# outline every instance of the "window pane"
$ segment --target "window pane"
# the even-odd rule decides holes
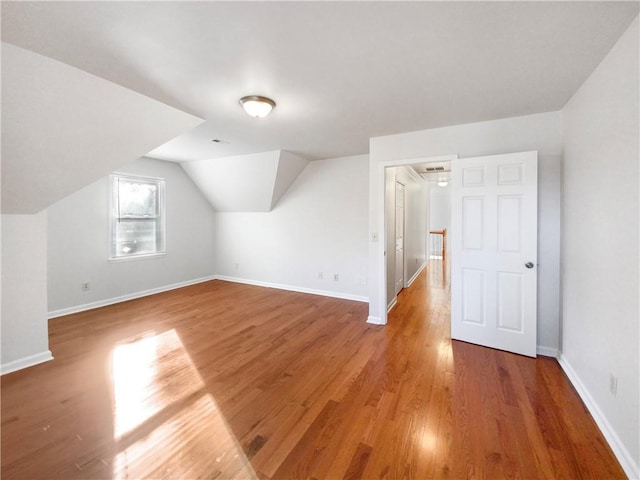
[[[116,256],[121,256],[137,254],[144,254],[155,253],[157,250],[157,240],[156,238],[157,224],[156,220],[121,219],[117,221],[115,226]]]
[[[161,253],[165,252],[165,211],[164,199],[165,181],[161,179],[124,176],[113,174],[111,178],[111,190],[112,194],[111,207],[111,257],[114,258]]]
[[[155,217],[157,214],[157,207],[156,203],[157,195],[157,185],[155,184],[119,179],[118,184],[118,196],[119,202],[118,215],[121,217],[127,216],[132,217]]]

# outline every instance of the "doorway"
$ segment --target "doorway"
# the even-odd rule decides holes
[[[385,260],[386,266],[385,279],[387,303],[386,307],[387,313],[393,309],[401,292],[412,284],[418,276],[429,264],[430,243],[429,227],[430,209],[429,189],[438,188],[436,182],[448,179],[450,168],[450,161],[437,163],[427,162],[389,167],[385,169]],[[448,226],[448,218],[441,220]]]
[[[386,175],[384,169],[394,166],[410,166],[414,173],[417,165],[445,160],[452,160],[451,219],[451,337],[459,340],[531,356],[536,356],[537,316],[536,312],[537,176],[537,152],[522,152],[480,157],[467,157],[463,163],[455,162],[457,158],[419,159],[407,162],[382,162],[377,167],[383,181],[379,183],[378,198],[385,198]],[[385,248],[377,258],[386,284],[395,284],[395,263],[390,263],[387,254],[395,251]],[[369,322],[386,324],[388,309],[379,312],[381,317],[376,318],[374,309],[370,308]],[[396,296],[387,289],[380,291],[384,306],[393,307],[386,303],[387,299]],[[382,209],[378,225],[386,225],[386,209]],[[408,244],[405,237],[404,246],[406,264]],[[385,246],[388,239],[388,233],[383,226]],[[377,242],[377,233],[372,232],[372,241]],[[405,233],[412,228],[405,222]],[[425,253],[427,238],[425,234],[424,243]]]
[[[395,244],[388,239],[394,239],[396,233],[389,234],[389,220],[393,216],[388,213],[390,202],[388,194],[390,190],[387,170],[399,167],[409,167],[421,164],[434,162],[451,161],[459,157],[455,154],[411,159],[384,161],[370,164],[374,174],[376,203],[380,206],[374,218],[374,224],[378,226],[371,229],[370,257],[371,263],[370,267],[371,283],[373,290],[371,291],[368,324],[387,325],[387,313],[394,306],[395,292],[395,275],[389,276],[387,272],[395,270],[395,262],[390,265],[390,257],[395,257]],[[422,241],[426,251],[427,236],[425,232]],[[407,258],[405,237],[405,264],[412,261]],[[392,213],[395,217],[395,207]]]

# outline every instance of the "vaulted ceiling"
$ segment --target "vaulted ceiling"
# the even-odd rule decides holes
[[[202,123],[202,119],[47,57],[8,44],[2,43],[2,213],[15,214],[33,214],[41,211],[57,201],[110,173],[119,167],[138,158],[150,149]]]
[[[123,2],[2,2],[2,41],[43,54],[203,119],[207,122],[148,152],[149,157],[177,161],[189,161],[281,150],[289,151],[311,160],[367,153],[370,137],[456,124],[558,110],[579,87],[638,13],[638,2]],[[258,120],[245,115],[237,100],[248,93],[271,96],[278,104],[271,116]]]

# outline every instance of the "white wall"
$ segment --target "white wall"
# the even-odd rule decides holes
[[[109,261],[109,185],[108,176],[59,201],[48,209],[48,306],[50,314],[57,315],[74,311],[83,306],[104,304],[111,300],[210,276],[215,273],[213,250],[214,238],[214,218],[211,206],[178,164],[145,158],[140,158],[120,168],[118,172],[166,178],[166,255],[144,259]],[[81,291],[82,282],[90,282],[90,291]]]
[[[1,319],[1,372],[6,373],[51,359],[51,354],[48,347],[47,302],[46,290],[47,276],[47,217],[45,212],[34,215],[1,215],[2,246],[1,250],[2,274],[1,292],[2,296]]]
[[[609,441],[622,459],[628,475],[634,478],[640,477],[639,410],[639,231],[639,79],[638,18],[570,101],[562,112],[564,137],[563,228],[563,323],[562,360],[587,399],[592,412],[600,413],[601,419],[611,429]],[[610,374],[618,377],[617,396],[612,395],[609,390]]]
[[[270,213],[216,213],[216,257],[217,273],[222,276],[257,283],[287,286],[303,291],[315,291],[342,297],[366,300],[367,253],[367,192],[368,156],[361,156],[324,160],[310,162]],[[339,281],[332,280],[335,273],[339,274]],[[318,278],[318,272],[323,272],[323,279]]]
[[[439,186],[434,182],[429,183],[429,230],[450,230],[451,208],[451,195],[450,184],[443,186]],[[442,236],[438,235],[430,235],[429,250],[429,255],[440,255],[443,241]]]
[[[404,257],[404,286],[407,286],[419,270],[425,266],[427,255],[426,249],[427,239],[428,188],[427,183],[415,175],[411,175],[409,167],[391,167],[386,169],[385,182],[385,191],[387,262],[387,306],[391,305],[396,298],[395,289],[396,256],[395,241],[396,213],[395,204],[396,182],[400,182],[405,186],[404,219]]]
[[[396,178],[405,184],[405,286],[409,284],[420,269],[426,266],[427,254],[428,226],[428,184],[420,178],[419,180],[411,176],[408,167],[398,169]]]
[[[538,284],[538,343],[543,353],[556,354],[559,348],[559,307],[560,273],[559,269],[560,227],[561,126],[559,111],[540,114],[426,130],[370,139],[369,227],[370,234],[381,230],[379,223],[379,213],[383,207],[378,197],[379,179],[379,163],[455,154],[466,157],[524,151],[537,150],[539,155]],[[379,319],[384,306],[381,300],[384,290],[381,263],[383,244],[379,242],[369,242],[370,321],[375,322]]]

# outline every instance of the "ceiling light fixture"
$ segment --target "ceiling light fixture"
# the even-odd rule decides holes
[[[247,114],[253,117],[260,118],[266,117],[277,104],[269,98],[255,95],[242,97],[239,102],[243,107]]]
[[[444,187],[448,185],[448,181],[444,179],[442,179],[437,182],[437,186]]]

